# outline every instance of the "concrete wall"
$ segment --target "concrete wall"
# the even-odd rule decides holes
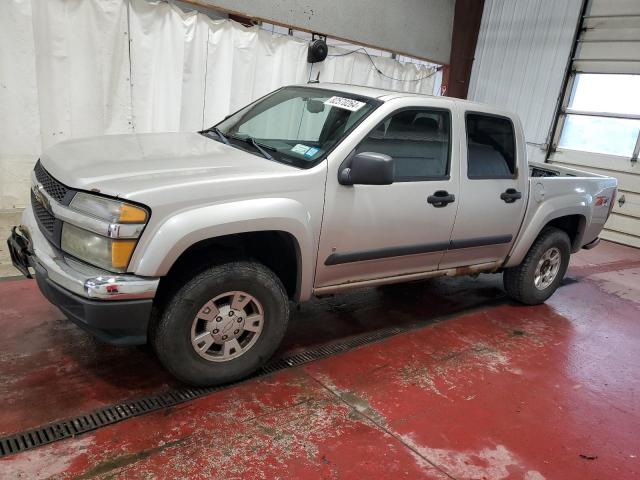
[[[198,0],[192,3],[208,4],[215,8],[264,20],[272,23],[291,26],[305,30],[309,30],[350,41],[444,64],[449,62],[455,0],[273,0],[267,1],[245,0]]]

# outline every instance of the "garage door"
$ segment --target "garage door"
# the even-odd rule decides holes
[[[582,22],[555,132],[552,151],[548,161],[617,177],[620,189],[613,213],[606,225],[602,237],[614,241],[640,247],[640,166],[638,160],[640,145],[640,0],[588,0]]]

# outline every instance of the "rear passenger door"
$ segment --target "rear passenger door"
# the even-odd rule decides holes
[[[431,107],[412,107],[394,109],[393,113],[380,118],[358,142],[347,157],[362,152],[373,152],[389,155],[394,159],[395,171],[394,183],[390,185],[339,185],[338,174],[344,158],[336,158],[330,163],[327,181],[325,209],[321,234],[316,275],[316,288],[353,282],[435,270],[448,246],[457,207],[458,183],[458,150],[453,148],[459,141],[451,127],[452,113],[446,109]]]
[[[440,265],[440,269],[500,261],[506,257],[521,225],[526,205],[526,191],[529,173],[526,169],[518,169],[519,165],[525,165],[518,159],[524,159],[525,147],[520,141],[523,137],[520,124],[505,116],[471,111],[462,111],[459,119],[459,125],[466,135],[462,140],[460,191],[460,202],[449,249]]]

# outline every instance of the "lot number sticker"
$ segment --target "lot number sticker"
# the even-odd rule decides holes
[[[365,102],[362,102],[348,98],[341,97],[337,96],[333,96],[324,102],[325,105],[333,106],[339,108],[345,109],[351,111],[357,111],[365,105]]]

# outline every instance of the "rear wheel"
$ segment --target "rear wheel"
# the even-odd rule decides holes
[[[189,384],[205,386],[231,382],[249,375],[268,360],[281,342],[287,326],[289,314],[289,304],[285,290],[279,279],[271,270],[256,262],[231,262],[222,265],[211,267],[188,282],[173,295],[150,336],[156,353],[162,363],[174,376]]]
[[[505,270],[503,277],[504,286],[508,294],[514,299],[529,305],[541,304],[552,295],[561,283],[568,267],[571,249],[569,237],[565,232],[552,227],[544,229],[536,240],[520,265],[509,269]]]

